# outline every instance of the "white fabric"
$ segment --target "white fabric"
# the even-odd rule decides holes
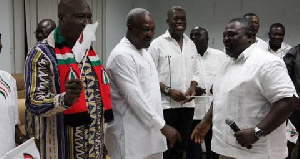
[[[0,159],[20,159],[24,158],[24,154],[28,154],[29,155],[34,159],[40,159],[40,155],[35,143],[34,138],[32,138],[10,151],[4,156]]]
[[[153,154],[163,152],[167,149],[166,140],[160,131],[160,130],[165,124],[163,117],[163,111],[161,101],[160,91],[158,79],[158,74],[150,54],[144,49],[138,50],[131,44],[127,38],[123,38],[119,44],[112,51],[108,59],[106,68],[111,80],[111,85],[112,107],[114,115],[114,120],[107,125],[106,130],[105,141],[108,152],[112,159],[140,159]]]
[[[256,37],[256,47],[263,49],[264,49],[265,45],[267,45],[266,41],[265,41],[258,37]]]
[[[92,43],[92,41],[96,41],[96,30],[98,26],[98,21],[97,21],[93,24],[86,24],[86,25],[83,31],[73,47],[72,50],[75,56],[76,62],[79,63],[83,60],[83,56],[84,57],[86,53],[87,55],[87,50],[91,48],[90,47]]]
[[[200,70],[197,69],[199,64],[196,59],[197,55],[196,45],[183,33],[183,42],[182,51],[176,40],[171,37],[169,31],[166,31],[166,33],[153,40],[148,50],[152,57],[159,73],[159,81],[173,89],[181,91],[184,94],[190,86],[191,81],[199,81],[201,75]],[[195,107],[194,101],[189,102],[183,105],[182,105],[164,94],[162,94],[162,103],[164,109],[176,108],[187,107]],[[169,78],[171,73],[171,79]]]
[[[273,103],[285,97],[297,96],[294,86],[287,72],[284,62],[279,58],[257,48],[255,43],[248,48],[236,59],[229,58],[220,70],[216,77],[214,88],[213,111],[213,127],[212,150],[219,154],[240,159],[282,159],[287,156],[286,135],[286,127],[284,123],[276,129],[270,134],[253,144],[253,148],[249,150],[240,146],[237,142],[233,132],[229,126],[225,124],[226,117],[230,116],[241,129],[253,128],[262,121],[269,112]]]
[[[198,86],[202,88],[206,89],[206,94],[205,94],[199,98],[194,99],[195,103],[194,120],[201,120],[209,109],[211,105],[212,99],[212,95],[210,91],[211,88],[214,82],[215,77],[218,71],[228,56],[223,52],[219,50],[211,48],[208,48],[202,57],[199,53],[197,56],[197,60],[199,61],[199,68],[197,69],[201,70],[203,78],[202,77],[200,81],[198,81]]]
[[[0,156],[4,156],[7,152],[14,148],[15,148],[15,127],[19,122],[18,108],[17,99],[17,93],[16,82],[14,78],[8,73],[0,70],[0,123]],[[5,95],[2,95],[1,92],[5,92]],[[9,87],[6,86],[7,83]]]
[[[148,155],[150,156],[143,158],[146,159],[163,159],[163,153],[159,153],[158,154]]]
[[[282,41],[281,47],[282,48],[280,48],[276,51],[272,50],[269,46],[269,41],[267,41],[264,46],[263,50],[264,50],[271,53],[276,56],[281,58],[282,60],[283,58],[289,50],[289,49],[293,48],[291,46],[283,42]]]
[[[287,140],[294,143],[295,145],[298,139],[298,132],[297,132],[295,127],[294,126],[290,121],[289,119],[287,125],[287,130],[286,134]]]

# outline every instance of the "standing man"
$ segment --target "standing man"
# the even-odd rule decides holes
[[[256,42],[258,47],[263,48],[264,48],[264,47],[266,44],[266,42],[260,38],[258,37],[257,36],[258,31],[260,26],[260,20],[256,14],[252,13],[247,13],[243,15],[243,17],[248,19],[252,22],[253,26],[252,35],[253,33],[253,41]]]
[[[211,105],[212,99],[212,88],[215,77],[218,71],[224,62],[227,57],[225,53],[221,51],[208,47],[208,39],[209,39],[207,30],[203,28],[199,27],[195,27],[195,28],[191,30],[190,36],[191,40],[195,43],[197,50],[198,54],[197,59],[200,64],[198,69],[201,70],[203,76],[203,80],[198,82],[200,87],[196,87],[197,96],[202,94],[200,93],[204,93],[204,96],[194,99],[195,103],[195,107],[194,118],[191,131],[193,130],[197,124],[201,121],[209,109]],[[187,150],[187,159],[202,159],[203,157],[202,149],[200,144],[197,144],[190,140],[189,142],[189,146]],[[219,158],[217,154],[211,151],[211,145],[212,131],[211,128],[205,137],[206,155],[206,159],[212,159]]]
[[[42,41],[42,40],[47,38],[50,33],[56,28],[56,24],[53,20],[49,19],[44,19],[40,21],[37,26],[35,33],[36,38],[37,42]]]
[[[107,66],[107,70],[111,78],[112,87],[113,111],[116,119],[108,124],[106,130],[106,143],[109,154],[113,159],[162,159],[164,151],[167,149],[165,136],[173,146],[180,137],[179,133],[173,128],[167,125],[164,120],[159,86],[158,81],[158,74],[150,54],[146,50],[149,46],[154,35],[155,25],[150,13],[146,10],[141,8],[137,8],[130,11],[127,16],[127,31],[126,35],[112,51],[108,59]]]
[[[88,52],[87,57],[82,59],[80,63],[76,63],[72,49],[86,25],[92,23],[91,19],[92,15],[90,7],[85,0],[61,0],[58,5],[58,10],[59,26],[48,36],[47,40],[40,43],[28,54],[25,65],[26,95],[26,132],[28,137],[35,137],[38,141],[41,158],[46,159],[69,159],[73,158],[80,159],[85,159],[90,158],[101,159],[103,150],[103,107],[110,107],[110,89],[105,71],[100,60],[92,48]]]
[[[294,85],[288,75],[285,65],[282,60],[258,48],[256,43],[252,44],[251,22],[247,19],[243,18],[238,18],[230,21],[227,25],[223,34],[223,40],[226,50],[226,54],[232,58],[226,60],[216,77],[214,85],[214,99],[213,104],[210,109],[201,122],[197,125],[192,134],[191,138],[198,143],[204,140],[204,136],[209,130],[212,123],[213,125],[212,150],[221,155],[221,158],[236,158],[240,159],[257,158],[282,159],[288,155],[286,143],[286,127],[285,122],[288,117],[295,109],[298,102]],[[225,124],[225,119],[230,125],[232,120],[240,129],[240,131],[234,132],[229,125]],[[250,145],[254,146],[250,149],[245,148]]]
[[[284,61],[288,70],[289,75],[296,89],[298,96],[300,93],[300,45],[296,45],[289,50],[288,51],[284,57]],[[300,109],[299,104],[297,108],[294,112],[293,112],[289,118],[289,119],[291,122],[295,127],[298,132],[300,132]],[[293,151],[293,149],[295,146],[295,144],[293,144],[290,142],[289,141],[290,150]],[[298,158],[300,158],[300,148],[298,148]],[[299,134],[298,136],[298,141],[299,139]]]
[[[283,42],[285,34],[285,27],[280,23],[275,23],[270,26],[269,34],[268,32],[269,39],[267,42],[264,50],[271,53],[276,56],[280,57],[282,59],[289,50],[290,48],[291,50],[291,46]]]
[[[159,74],[160,90],[162,93],[161,97],[164,111],[164,117],[167,124],[179,131],[182,137],[182,142],[177,142],[173,148],[168,147],[168,151],[164,153],[164,159],[182,159],[184,153],[185,153],[190,134],[190,130],[194,112],[194,101],[189,97],[196,95],[195,89],[200,76],[200,71],[198,70],[197,51],[195,45],[184,33],[186,26],[186,12],[181,6],[172,6],[167,13],[167,21],[169,28],[164,34],[154,40],[149,48],[149,53],[151,54]]]
[[[16,80],[7,72],[0,70],[0,107],[1,105],[0,114],[0,130],[1,128],[0,135],[0,158],[4,156],[7,152],[13,149],[14,149],[16,144],[20,144],[26,141],[26,136],[22,135],[18,126],[19,122],[19,115],[17,99],[17,91]],[[0,54],[1,52],[2,47],[1,36],[1,32],[0,34]]]

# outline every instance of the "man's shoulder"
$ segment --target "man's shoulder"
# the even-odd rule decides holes
[[[10,73],[9,73],[5,71],[1,70],[0,71],[0,77],[4,80],[11,83],[16,80],[14,78]]]
[[[269,62],[280,61],[281,63],[282,59],[262,49],[258,47],[257,47],[253,49],[251,55],[249,56],[252,56],[254,61],[256,61],[258,63],[267,63]]]
[[[224,55],[226,54],[222,51],[217,49],[211,48],[210,47],[206,50],[210,53],[215,54],[219,54],[223,55],[224,53]]]

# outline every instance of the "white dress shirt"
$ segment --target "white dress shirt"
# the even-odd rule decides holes
[[[215,77],[218,71],[219,70],[226,59],[227,58],[229,58],[225,53],[219,50],[211,48],[207,48],[206,52],[205,52],[202,57],[200,54],[197,54],[197,61],[198,59],[200,65],[198,69],[201,70],[202,77],[200,81],[198,81],[198,86],[204,89],[206,89],[206,93],[199,97],[194,98],[195,103],[194,120],[202,120],[206,113],[209,109],[211,105],[212,99],[212,95],[210,90],[214,82]]]
[[[293,84],[288,74],[283,60],[264,51],[257,48],[255,43],[248,48],[236,59],[231,58],[226,61],[223,66],[217,74],[214,86],[213,113],[213,127],[212,150],[219,154],[240,159],[284,159],[287,155],[286,134],[286,127],[284,123],[276,129],[273,132],[254,143],[252,149],[247,149],[240,146],[237,142],[233,131],[229,126],[225,124],[225,120],[229,115],[241,129],[253,128],[261,122],[269,112],[274,102],[286,97],[293,97],[293,95],[297,95]]]
[[[114,115],[114,120],[107,125],[106,128],[105,141],[108,152],[112,159],[141,159],[150,155],[164,152],[167,148],[166,139],[162,134],[160,130],[165,124],[163,117],[163,111],[161,101],[160,91],[157,71],[150,54],[144,49],[138,50],[130,42],[127,38],[123,38],[117,46],[112,51],[108,59],[106,69],[110,78],[111,83],[112,108]]]
[[[159,75],[159,81],[173,89],[181,91],[182,93],[186,93],[187,89],[190,87],[191,81],[199,81],[201,75],[198,69],[199,62],[196,60],[197,52],[195,44],[183,33],[183,43],[182,50],[176,40],[171,37],[169,31],[166,31],[166,33],[153,40],[148,50],[152,57],[157,68]],[[176,108],[187,107],[194,107],[194,101],[189,102],[183,105],[180,104],[180,102],[177,102],[164,94],[162,94],[162,103],[164,109]]]
[[[272,50],[269,45],[269,39],[266,43],[266,45],[265,45],[263,50],[264,50],[271,53],[276,56],[280,57],[282,60],[283,58],[286,54],[292,47],[289,45],[283,42],[282,41],[281,47],[282,48],[280,48],[276,51]]]
[[[15,127],[19,122],[18,106],[17,101],[17,93],[16,82],[14,78],[8,73],[0,70],[0,158],[6,154],[6,153],[14,148],[15,148]]]

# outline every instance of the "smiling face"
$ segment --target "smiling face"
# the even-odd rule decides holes
[[[138,50],[144,48],[148,48],[150,45],[151,41],[153,38],[155,31],[155,25],[153,20],[151,16],[148,14],[142,13],[144,14],[139,15],[136,21],[136,23],[128,26],[128,33],[130,34],[128,38],[131,42]]]
[[[248,33],[246,33],[246,29],[245,28],[241,23],[237,21],[233,21],[228,24],[227,25],[224,32],[223,33],[223,41],[225,48],[227,56],[228,55],[231,57],[236,58],[248,47],[251,45],[252,34]]]
[[[279,50],[277,49],[281,48],[281,45],[284,39],[285,33],[285,32],[284,28],[280,27],[272,27],[270,30],[269,35],[268,33],[269,37],[269,44],[270,48],[274,50]]]
[[[184,10],[182,9],[177,8],[172,10],[168,13],[168,17],[167,21],[169,28],[169,30],[170,34],[174,34],[178,36],[182,36],[186,28],[186,14]]]

